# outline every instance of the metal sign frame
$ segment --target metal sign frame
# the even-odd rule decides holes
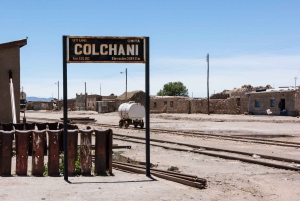
[[[145,125],[146,147],[146,176],[150,177],[150,114],[150,70],[149,41],[149,37],[100,37],[78,36],[62,36],[63,50],[63,105],[64,128],[63,133],[64,157],[64,180],[68,182],[68,152],[67,148],[68,122],[67,92],[67,63],[145,63]],[[95,41],[100,40],[132,40],[134,41],[128,44],[135,44],[139,42],[135,41],[134,40],[143,40],[143,59],[138,60],[134,58],[131,60],[121,60],[100,60],[84,60],[70,60],[70,46],[69,39],[78,39],[80,38],[85,39],[80,44],[84,44],[84,42],[91,39]],[[95,55],[100,55],[100,51],[98,53],[95,45],[94,48],[92,43],[91,46],[86,45],[85,54],[87,54],[94,50]],[[126,46],[126,48],[130,47],[131,49],[126,51],[126,53],[132,53],[128,56],[138,56],[136,55],[131,55],[134,54],[133,46]],[[122,49],[118,53],[124,54]],[[117,48],[121,48],[117,44]],[[81,49],[76,53],[80,53]],[[121,55],[125,57],[129,55]],[[116,56],[121,56],[119,55],[113,55]],[[95,49],[88,49],[93,48]]]
[[[67,36],[67,63],[146,63],[146,58],[145,43],[146,37],[109,37],[105,36],[102,37],[98,36],[94,37],[88,36]]]

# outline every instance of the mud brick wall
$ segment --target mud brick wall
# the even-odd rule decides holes
[[[177,97],[150,97],[150,112],[153,113],[202,113],[207,114],[207,99],[197,99]],[[210,113],[215,114],[242,114],[248,110],[248,98],[228,98],[226,99],[210,99]]]
[[[241,114],[245,114],[243,113],[248,112],[248,97],[244,97],[242,98],[241,99]]]
[[[188,98],[176,97],[150,97],[150,112],[153,113],[188,113],[189,107],[189,103]]]

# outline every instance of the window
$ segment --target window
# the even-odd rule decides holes
[[[167,106],[167,101],[164,101],[164,106]]]
[[[275,107],[276,103],[275,99],[271,98],[273,99],[270,99],[270,107]]]
[[[157,107],[157,103],[155,101],[154,103],[154,108],[156,108]]]
[[[259,100],[255,99],[255,107],[260,107],[260,103]]]
[[[173,108],[173,101],[170,101],[170,107]]]

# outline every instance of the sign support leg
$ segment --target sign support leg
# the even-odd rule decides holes
[[[67,103],[67,60],[66,56],[67,52],[67,43],[66,45],[67,40],[67,36],[63,36],[63,119],[64,125],[63,134],[63,138],[64,156],[64,180],[67,181],[68,181],[68,155],[67,144],[68,126],[68,119],[67,108],[68,110]]]
[[[145,117],[146,123],[146,176],[150,177],[151,176],[150,173],[150,92],[149,94],[150,88],[149,70],[150,66],[149,55],[149,37],[146,37],[146,56],[145,73],[146,77],[145,78],[145,84],[146,88],[145,99],[146,113]]]

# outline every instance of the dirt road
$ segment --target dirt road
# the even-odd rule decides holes
[[[131,174],[114,170],[115,176],[111,177],[70,177],[71,184],[65,182],[62,178],[9,177],[1,178],[0,199],[5,200],[94,200],[104,199],[115,200],[236,200],[299,200],[300,192],[298,188],[300,181],[299,171],[294,171],[272,168],[260,165],[247,163],[236,160],[230,160],[194,153],[169,150],[158,147],[151,146],[151,163],[156,164],[158,168],[166,170],[171,166],[178,167],[181,172],[195,175],[208,180],[208,189],[200,190],[158,178],[154,181],[143,175]],[[300,119],[295,117],[233,115],[175,114],[151,114],[151,128],[157,128],[200,131],[208,133],[227,135],[268,135],[283,134],[287,137],[273,138],[271,139],[295,142],[300,142],[299,125]],[[155,132],[151,132],[151,138],[182,142],[198,145],[251,152],[257,154],[266,154],[300,160],[299,148],[286,147],[218,139],[202,138]],[[117,125],[119,118],[117,113],[100,114],[87,111],[70,111],[68,117],[86,117],[95,118],[97,122],[88,126],[95,128],[101,128],[100,124],[112,124]],[[115,150],[125,156],[138,161],[145,161],[145,145],[118,140],[114,140],[114,144],[125,145],[131,145],[133,149]],[[27,121],[40,122],[53,122],[64,116],[61,112],[50,112],[44,111],[34,112],[30,111],[26,113]],[[145,136],[145,130],[113,129],[114,133],[121,133],[126,135]],[[84,128],[88,125],[79,124],[79,128]],[[263,160],[258,157],[254,160]]]

